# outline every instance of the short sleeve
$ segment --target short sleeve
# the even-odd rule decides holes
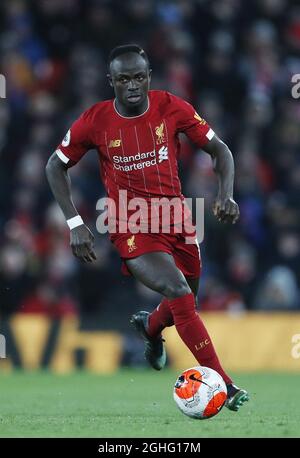
[[[94,146],[91,137],[91,128],[88,113],[89,112],[85,112],[75,121],[67,132],[64,138],[61,143],[56,149],[56,153],[63,162],[67,164],[71,161],[76,164],[84,155],[84,154]]]
[[[200,148],[204,146],[212,139],[214,135],[214,131],[206,121],[200,116],[192,105],[182,99],[171,94],[171,98],[175,111],[175,116],[177,132],[182,132],[186,134],[188,138]]]

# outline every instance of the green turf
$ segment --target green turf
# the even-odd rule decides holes
[[[299,375],[275,374],[236,375],[235,382],[249,390],[251,401],[237,413],[224,408],[219,415],[209,420],[202,421],[190,419],[182,414],[177,408],[172,397],[172,389],[177,374],[169,370],[165,370],[159,373],[151,370],[123,370],[111,376],[100,376],[79,372],[71,375],[57,376],[46,372],[30,373],[17,372],[0,376],[0,437],[9,437],[170,437],[300,437],[300,418]]]

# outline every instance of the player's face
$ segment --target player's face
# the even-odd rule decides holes
[[[147,97],[150,85],[151,72],[146,61],[138,53],[128,53],[118,57],[112,61],[110,68],[110,74],[108,77],[111,85],[114,89],[115,95],[119,106],[121,106],[124,110],[129,112],[136,111],[143,111],[147,106]]]

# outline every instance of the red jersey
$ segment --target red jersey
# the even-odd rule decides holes
[[[56,151],[61,160],[67,164],[70,160],[74,163],[78,162],[89,149],[95,148],[98,153],[101,176],[108,196],[117,202],[120,190],[127,190],[128,200],[135,197],[142,197],[147,200],[152,197],[181,197],[181,185],[178,174],[178,165],[177,161],[180,153],[179,133],[183,132],[199,147],[203,147],[214,135],[213,131],[205,120],[201,118],[189,103],[165,91],[152,90],[148,93],[149,101],[148,108],[143,114],[133,117],[124,117],[117,112],[114,99],[97,103],[82,114],[73,124],[62,142],[58,147]]]

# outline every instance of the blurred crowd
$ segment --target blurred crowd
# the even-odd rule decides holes
[[[104,195],[95,152],[90,152],[71,172],[73,194],[78,210],[96,236],[97,263],[88,266],[82,265],[72,256],[69,246],[69,231],[48,187],[44,171],[47,160],[79,114],[94,103],[114,96],[106,80],[108,53],[115,45],[138,42],[149,55],[153,73],[152,88],[168,90],[191,102],[232,150],[236,166],[235,197],[240,206],[241,218],[235,226],[222,225],[214,219],[211,209],[216,192],[216,181],[210,157],[184,140],[180,165],[184,191],[188,197],[205,197],[205,239],[201,245],[203,268],[199,296],[200,310],[299,310],[300,260],[299,204],[300,198],[300,100],[292,97],[292,75],[300,73],[300,6],[297,0],[171,0],[2,0],[0,4],[0,73],[6,76],[7,99],[0,99],[0,315],[9,315],[15,311],[45,313],[55,317],[81,313],[88,326],[127,329],[128,315],[141,308],[150,310],[159,303],[159,296],[128,278],[121,276],[119,258],[107,238],[96,233],[96,201]]]

